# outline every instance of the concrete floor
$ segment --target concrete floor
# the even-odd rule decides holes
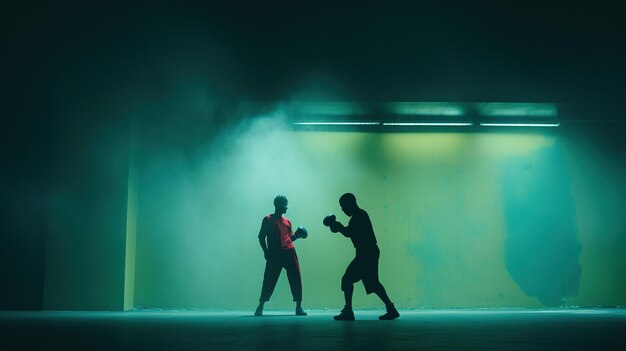
[[[108,312],[0,312],[0,350],[47,349],[72,350],[252,350],[420,350],[626,350],[626,309],[529,310],[400,310],[401,317],[393,321],[378,321],[377,317],[383,310],[354,311],[358,320],[351,322],[339,322],[331,319],[338,311],[309,311],[309,317],[292,317],[292,311],[267,311],[264,317],[253,317],[251,311],[154,311]]]

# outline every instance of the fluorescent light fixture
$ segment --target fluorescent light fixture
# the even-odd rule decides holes
[[[294,122],[293,125],[312,126],[369,126],[380,125],[380,122],[376,121],[367,121],[363,122],[355,121],[306,121],[304,122]]]
[[[393,102],[385,101],[300,101],[291,103],[287,110],[293,126],[307,127],[327,127],[318,129],[322,130],[335,128],[346,131],[352,129],[340,127],[371,127],[364,129],[385,132],[391,132],[395,129],[406,131],[415,130],[420,127],[439,127],[443,128],[454,127],[458,128],[475,126],[488,127],[538,127],[543,128],[560,126],[558,118],[558,106],[554,103],[510,102],[422,102],[400,101]]]
[[[385,126],[471,126],[474,124],[471,122],[386,122],[382,124]]]
[[[501,103],[477,103],[476,108],[480,115],[490,117],[548,117],[555,118],[557,115],[557,105],[550,103]]]
[[[488,123],[480,123],[481,126],[505,127],[556,127],[560,126],[560,123],[508,123],[504,123],[490,122]]]
[[[401,115],[432,116],[459,116],[465,114],[462,105],[448,102],[392,102],[387,104],[387,109],[394,114]]]
[[[333,116],[348,115],[362,115],[367,112],[361,104],[353,102],[341,102],[328,101],[324,102],[301,102],[294,104],[298,113],[306,115],[329,115]]]

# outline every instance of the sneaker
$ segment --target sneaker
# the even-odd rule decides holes
[[[255,314],[254,312],[254,316],[262,316],[263,314],[263,306],[259,305],[256,309]]]
[[[335,321],[336,320],[340,320],[351,321],[355,320],[354,314],[351,308],[345,307],[344,307],[339,315],[334,316]]]
[[[296,307],[295,314],[297,316],[307,316],[307,313],[301,308],[303,307]]]
[[[386,313],[383,315],[379,316],[379,320],[392,320],[397,318],[400,316],[399,313],[396,308],[392,305],[391,305],[387,307],[387,313]]]

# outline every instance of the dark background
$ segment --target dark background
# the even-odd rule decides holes
[[[241,101],[262,100],[270,103],[297,98],[375,101],[465,101],[554,102],[568,107],[559,116],[566,126],[568,121],[581,130],[595,127],[594,138],[623,162],[622,124],[626,118],[621,105],[625,94],[626,27],[616,2],[568,2],[544,4],[460,1],[456,2],[408,1],[312,4],[246,2],[138,2],[128,3],[15,1],[0,4],[0,27],[2,51],[0,58],[0,103],[1,129],[0,215],[2,240],[0,244],[0,309],[42,309],[49,194],[57,185],[53,179],[54,167],[78,167],[91,155],[78,152],[102,134],[125,136],[131,123],[123,107],[146,104],[176,110],[176,106],[163,97],[185,95],[184,85],[207,87],[210,99],[231,107]],[[175,126],[181,123],[202,125],[201,133],[227,124],[228,112],[221,113],[207,124],[204,116],[185,122],[166,113],[155,119],[143,116],[143,125]],[[608,127],[597,127],[604,122],[610,123]]]

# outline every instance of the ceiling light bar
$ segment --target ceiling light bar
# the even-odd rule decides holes
[[[298,114],[311,115],[342,116],[343,115],[363,115],[367,113],[367,109],[360,103],[350,102],[327,101],[325,102],[318,101],[320,102],[301,102],[294,105]]]
[[[387,104],[387,109],[391,111],[393,114],[402,115],[433,116],[460,116],[464,114],[464,109],[460,104],[444,102],[393,102]]]
[[[556,122],[558,123],[480,123],[481,126],[496,127],[559,127],[560,123]]]
[[[293,125],[314,126],[369,126],[380,125],[380,121],[368,121],[364,122],[352,121],[329,121],[325,122],[319,121],[310,121],[308,122],[294,122]]]
[[[558,113],[558,110],[556,105],[552,103],[477,103],[476,107],[480,115],[492,117],[556,117]]]
[[[382,124],[385,126],[471,126],[474,124],[471,122],[386,122]]]

